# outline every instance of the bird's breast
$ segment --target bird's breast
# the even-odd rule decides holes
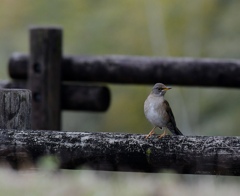
[[[164,100],[163,97],[155,97],[149,96],[146,100],[144,104],[144,111],[145,115],[149,122],[155,126],[161,127],[165,127],[167,123],[168,119],[166,118],[167,116],[167,114],[163,104]]]

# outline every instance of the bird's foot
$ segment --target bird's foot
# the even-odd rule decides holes
[[[156,127],[154,127],[145,138],[146,139],[147,139],[156,132],[154,132],[154,131]]]
[[[165,136],[167,135],[165,129],[164,131],[160,136],[159,134],[158,139],[160,139]]]

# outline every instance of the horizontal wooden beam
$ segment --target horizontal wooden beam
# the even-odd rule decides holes
[[[103,82],[118,83],[141,84],[152,84],[158,82],[177,85],[196,86],[236,87],[240,87],[240,60],[218,59],[206,59],[202,58],[198,59],[192,58],[172,58],[150,57],[130,56],[110,55],[108,56],[65,56],[62,62],[62,79],[65,81],[86,81]],[[10,58],[9,65],[9,73],[12,78],[17,79],[27,79],[27,68],[29,60],[29,56],[24,54],[16,53]]]
[[[66,110],[71,110],[92,111],[96,111],[100,112],[105,111],[109,108],[110,102],[110,91],[107,87],[101,86],[91,86],[93,85],[86,86],[74,84],[62,84],[61,87],[62,88],[61,93],[61,109]],[[19,80],[17,81],[1,81],[0,84],[0,88],[6,88],[15,89],[13,88],[22,89],[26,89],[27,87],[26,81]]]
[[[23,164],[26,159],[35,162],[42,156],[51,155],[56,156],[59,162],[59,167],[63,169],[75,169],[84,166],[91,169],[115,171],[123,171],[158,172],[164,170],[172,170],[184,174],[202,174],[225,175],[240,175],[240,137],[202,136],[166,136],[159,140],[155,135],[149,139],[145,139],[145,135],[135,134],[111,133],[69,132],[50,131],[14,130],[0,130],[0,161],[6,161],[16,166],[16,162]]]

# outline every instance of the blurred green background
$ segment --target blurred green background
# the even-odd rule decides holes
[[[0,79],[8,79],[7,66],[9,58],[13,52],[29,52],[28,30],[30,26],[49,26],[54,25],[61,26],[64,31],[64,53],[75,55],[91,55],[116,54],[174,57],[194,57],[199,58],[203,57],[218,58],[240,58],[240,25],[239,21],[240,15],[239,9],[240,1],[226,0],[170,0],[123,0],[119,1],[101,0],[97,1],[91,0],[55,0],[49,1],[43,0],[39,1],[25,0],[1,0],[0,12]],[[178,127],[185,135],[239,135],[240,118],[240,93],[239,89],[187,87],[173,86],[173,89],[166,94],[166,98],[170,103],[173,110]],[[110,87],[112,95],[111,105],[107,113],[76,112],[64,111],[62,129],[70,131],[100,131],[119,132],[148,133],[152,127],[145,118],[143,112],[143,103],[151,89],[152,85],[115,85],[105,84]],[[189,183],[194,178],[190,176],[185,182]],[[115,194],[121,188],[116,185]],[[139,176],[143,178],[145,174],[132,174]],[[142,183],[148,182],[145,176]],[[211,181],[209,185],[214,187],[215,184]],[[166,188],[171,192],[171,185]],[[151,182],[148,188],[143,190],[150,190]],[[156,177],[151,176],[156,183]],[[123,181],[130,186],[130,182]],[[156,189],[160,185],[155,184]],[[14,180],[15,176],[8,181]],[[179,182],[183,179],[181,175]],[[2,180],[7,181],[4,176]],[[201,192],[202,188],[196,191]],[[132,177],[133,181],[137,180]]]
[[[8,60],[13,52],[20,52],[29,53],[28,29],[33,25],[47,26],[56,25],[61,26],[64,31],[64,54],[85,55],[117,54],[174,57],[186,57],[239,58],[240,38],[240,25],[238,21],[240,1],[210,0],[198,0],[194,1],[186,0],[181,1],[175,0],[170,1],[164,0],[130,0],[113,1],[107,0],[96,1],[90,0],[59,0],[45,1],[17,0],[2,0],[0,8],[0,79],[8,79],[7,66]],[[240,124],[239,118],[240,114],[240,93],[239,89],[174,87],[166,96],[171,105],[179,128],[185,135],[239,135],[238,128]],[[72,131],[101,131],[147,133],[152,127],[145,118],[143,112],[143,103],[151,89],[151,85],[107,85],[111,88],[112,98],[110,109],[105,113],[78,112],[64,111],[62,129]]]

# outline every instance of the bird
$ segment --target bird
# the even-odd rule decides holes
[[[167,100],[163,99],[166,92],[172,88],[168,87],[161,83],[156,83],[153,87],[151,92],[147,98],[144,103],[144,113],[147,119],[154,127],[149,133],[146,137],[147,140],[151,135],[153,135],[156,128],[158,127],[161,129],[166,127],[174,135],[183,135],[179,129],[177,128],[174,116],[171,108]],[[160,135],[158,137],[159,139],[165,136],[166,135],[166,131],[164,128],[164,132]]]

